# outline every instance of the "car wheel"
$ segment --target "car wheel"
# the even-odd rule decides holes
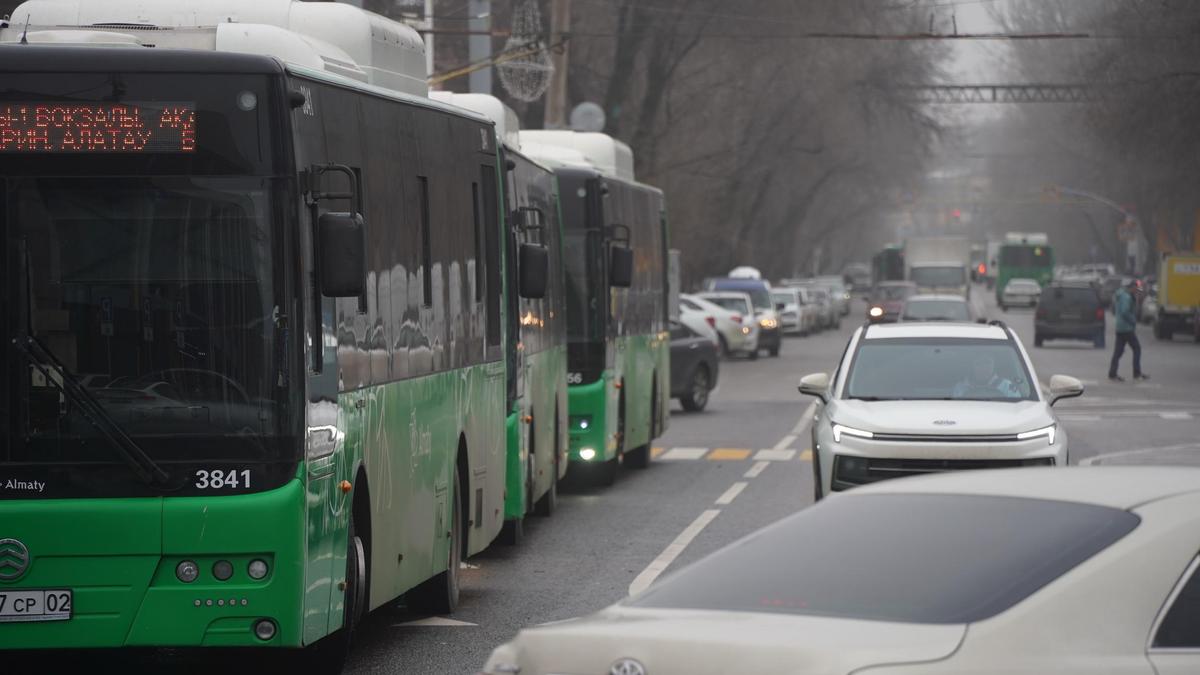
[[[824,497],[822,483],[820,463],[819,455],[816,450],[815,445],[812,454],[812,463],[814,490],[814,503],[819,501]]]
[[[1044,337],[1043,335],[1035,333],[1034,341],[1035,347],[1043,347]]]
[[[757,349],[754,350],[747,355],[749,360],[757,360],[759,356],[759,353]]]
[[[707,366],[700,364],[693,373],[689,392],[680,398],[681,405],[686,410],[692,412],[703,411],[707,404],[711,383],[709,372]]]
[[[1101,332],[1093,339],[1094,348],[1099,349],[1105,349],[1105,336],[1103,332]]]
[[[780,352],[781,347],[778,345],[769,348],[769,355],[772,357],[778,357]]]
[[[731,353],[728,343],[726,339],[723,334],[718,334],[721,355],[724,357],[729,357]]]
[[[1006,304],[1002,303],[999,306],[1002,312],[1007,312],[1008,308]]]

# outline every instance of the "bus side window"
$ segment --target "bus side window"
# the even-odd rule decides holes
[[[489,349],[498,348],[501,344],[502,327],[500,323],[500,306],[502,291],[498,213],[496,167],[485,164],[480,169],[483,213],[484,217],[486,257],[486,282],[485,286],[486,302],[486,344]]]

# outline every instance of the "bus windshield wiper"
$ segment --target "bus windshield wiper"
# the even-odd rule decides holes
[[[76,405],[87,420],[115,447],[141,480],[148,484],[167,483],[169,476],[120,426],[92,395],[57,359],[37,338],[21,330],[12,339],[12,344],[51,383],[68,399]]]

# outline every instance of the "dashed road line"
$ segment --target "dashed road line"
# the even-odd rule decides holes
[[[1190,413],[1182,411],[1168,411],[1159,413],[1160,418],[1164,420],[1189,420],[1193,419],[1193,415]]]
[[[651,447],[651,457],[656,458],[660,456],[667,448],[661,447]]]
[[[755,478],[765,470],[771,463],[767,461],[757,461],[750,469],[745,472],[744,477],[749,478]]]
[[[730,461],[745,460],[750,456],[752,451],[748,449],[732,448],[715,448],[704,458],[710,461]]]
[[[811,449],[806,449],[801,452],[798,458],[799,461],[807,461],[811,462],[813,458],[813,453]]]
[[[790,448],[796,439],[796,435],[789,434],[784,436],[780,441],[773,446],[773,450],[784,450]]]
[[[1119,451],[1085,458],[1078,463],[1082,466],[1088,466],[1097,464],[1107,460],[1122,458],[1173,452],[1196,450],[1200,454],[1200,443],[1186,443],[1184,444]]]
[[[764,449],[759,451],[754,455],[754,459],[758,461],[787,461],[793,459],[796,454],[795,450]]]
[[[708,509],[703,512],[686,528],[633,580],[628,589],[629,595],[636,595],[649,586],[683,551],[698,534],[720,513],[720,509]]]
[[[815,415],[817,405],[816,401],[812,401],[801,416],[797,424],[791,433],[796,436],[802,436]]]
[[[739,481],[734,483],[728,490],[715,500],[715,504],[720,505],[728,505],[747,487],[748,483],[743,481]]]
[[[709,448],[679,447],[675,447],[663,453],[659,459],[666,461],[681,460],[694,460],[701,459],[709,452]]]

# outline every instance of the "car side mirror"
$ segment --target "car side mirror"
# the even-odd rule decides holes
[[[1073,377],[1065,375],[1052,375],[1049,381],[1050,403],[1052,406],[1058,401],[1062,399],[1073,398],[1082,396],[1084,392],[1084,386],[1079,380]]]
[[[629,288],[632,284],[634,261],[633,249],[625,246],[610,246],[609,271],[610,285],[619,288]]]
[[[365,291],[366,262],[365,257],[365,225],[360,213],[323,213],[318,219],[318,254],[321,292],[326,298],[361,297]]]
[[[524,243],[519,246],[519,254],[518,268],[519,276],[518,283],[520,296],[527,299],[540,299],[545,297],[548,284],[549,266],[549,252],[545,246],[534,244]]]
[[[801,394],[817,397],[824,402],[828,402],[828,393],[830,382],[830,377],[828,373],[813,373],[802,377],[798,389]]]

